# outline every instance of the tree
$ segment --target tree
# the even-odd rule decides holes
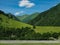
[[[0,18],[0,23],[2,20],[2,18]]]
[[[4,14],[4,12],[0,10],[0,14]]]
[[[52,35],[53,38],[58,39],[59,35],[59,33],[54,32]]]
[[[33,25],[33,29],[37,28],[35,27],[37,26]]]

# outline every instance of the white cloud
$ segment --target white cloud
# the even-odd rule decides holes
[[[22,7],[30,8],[36,5],[34,4],[36,3],[33,3],[28,0],[23,0],[19,1],[19,6]]]
[[[21,12],[17,12],[13,15],[19,15],[25,12],[23,11],[19,11]]]

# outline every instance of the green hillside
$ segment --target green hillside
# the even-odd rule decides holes
[[[19,20],[26,23],[38,16],[39,13],[37,12],[35,13],[34,13],[30,15],[24,14],[26,15],[20,16],[16,16]]]
[[[0,22],[0,26],[6,27],[7,29],[7,27],[11,28],[15,27],[15,28],[28,27],[28,26],[31,27],[31,25],[26,24],[17,20],[18,19],[13,16],[3,13],[1,13],[3,11],[0,11]]]
[[[28,22],[31,20],[32,20],[37,17],[39,13],[37,12],[35,13],[34,13],[30,15],[26,18],[23,20],[23,21],[27,23]]]
[[[21,16],[16,16],[19,20],[23,22],[25,18],[27,18],[29,15],[26,14]]]
[[[53,7],[48,10],[41,13],[35,18],[33,20],[29,21],[29,24],[40,26],[60,26],[60,4],[57,5]]]

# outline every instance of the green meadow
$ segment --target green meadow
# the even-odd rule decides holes
[[[60,27],[48,26],[36,26],[36,27],[35,31],[40,33],[51,32],[60,32]]]

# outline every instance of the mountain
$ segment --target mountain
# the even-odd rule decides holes
[[[40,26],[60,26],[60,2],[59,4],[53,7],[48,10],[41,13],[35,18],[32,20],[28,22],[30,24]]]
[[[34,13],[30,15],[26,15],[26,14],[22,16],[17,16],[17,18],[21,20],[21,21],[26,23],[33,19],[37,16],[38,16],[39,13],[37,12],[35,13]]]
[[[16,28],[27,27],[27,26],[31,27],[32,26],[19,21],[14,15],[4,13],[4,12],[0,10],[0,27],[8,28],[6,27],[11,28]]]
[[[21,16],[16,16],[20,21],[24,22],[25,18],[26,18],[30,15],[25,14]]]
[[[23,20],[23,21],[27,23],[31,20],[32,20],[36,17],[37,17],[39,13],[37,12],[35,13],[34,13],[30,15],[26,18]]]

